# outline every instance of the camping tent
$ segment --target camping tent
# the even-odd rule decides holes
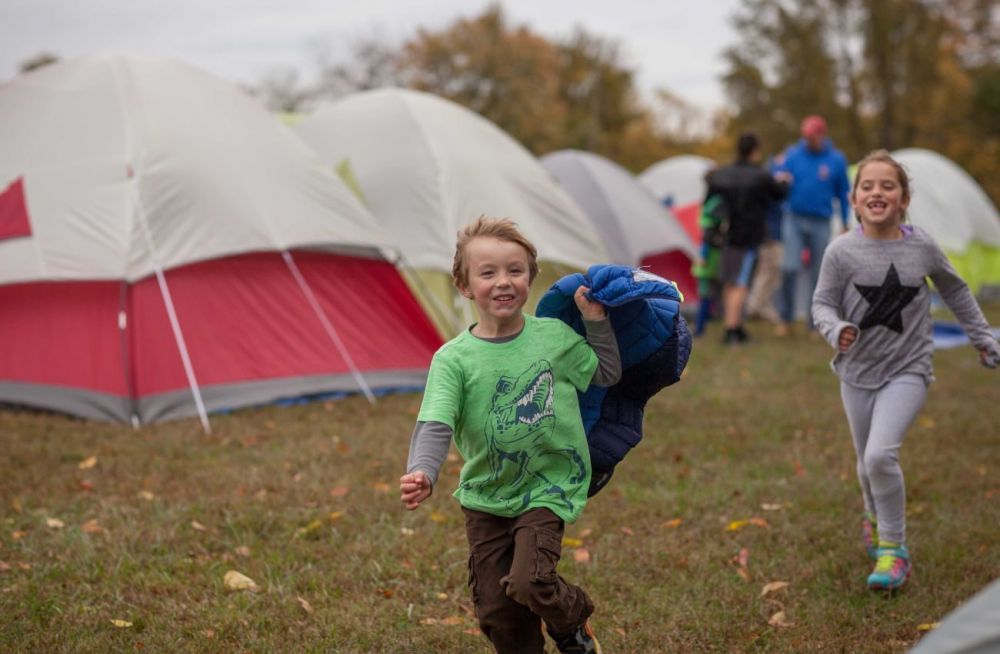
[[[199,414],[207,430],[207,412],[325,391],[365,391],[421,384],[439,337],[384,252],[386,240],[360,202],[289,130],[236,88],[180,62],[135,56],[90,56],[46,66],[0,87],[0,367],[0,401],[64,411],[83,417],[143,423]]]
[[[575,150],[562,150],[544,155],[540,161],[558,180],[593,224],[607,246],[612,262],[648,268],[651,272],[675,282],[688,302],[696,300],[697,285],[691,274],[691,264],[697,255],[693,241],[669,210],[662,205],[625,169],[613,161],[592,153]]]
[[[910,221],[928,232],[945,252],[956,269],[974,291],[978,292],[983,285],[1000,286],[1000,213],[979,185],[964,170],[944,156],[928,150],[913,148],[895,150],[892,154],[907,170],[912,182],[912,198],[907,213]]]
[[[296,131],[331,167],[347,159],[368,205],[404,256],[403,266],[414,271],[413,283],[444,334],[455,333],[473,317],[462,313],[470,305],[451,290],[450,277],[457,230],[482,214],[513,219],[537,248],[542,273],[534,285],[529,310],[547,286],[567,272],[608,260],[607,252],[587,218],[530,153],[493,123],[454,102],[426,93],[394,88],[360,92],[333,103],[325,103],[295,126]]]
[[[966,602],[947,615],[936,629],[927,634],[910,650],[908,654],[994,654],[1000,651],[1000,579],[997,579]]]
[[[698,222],[701,205],[707,190],[705,175],[715,164],[711,159],[693,155],[682,155],[669,158],[650,166],[638,176],[639,182],[646,188],[662,203],[670,207],[695,244],[701,246],[701,235]]]

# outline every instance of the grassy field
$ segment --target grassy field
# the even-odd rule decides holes
[[[490,652],[471,615],[462,514],[448,492],[456,484],[457,458],[447,463],[437,494],[417,512],[404,512],[396,491],[420,397],[414,393],[381,398],[375,407],[358,398],[286,408],[268,407],[212,417],[213,435],[203,435],[196,420],[133,429],[32,412],[0,411],[0,652]],[[685,378],[648,405],[645,438],[578,523],[568,526],[561,572],[590,591],[599,607],[592,620],[606,652],[902,652],[919,639],[922,631],[1000,574],[1000,449],[997,445],[998,372],[981,369],[971,348],[938,352],[930,398],[901,452],[908,489],[908,530],[916,570],[907,588],[893,596],[868,592],[864,582],[870,567],[858,536],[861,506],[849,436],[825,343],[802,336],[776,341],[764,325],[750,325],[756,341],[748,348],[724,349],[715,330],[699,341]],[[223,578],[232,569],[256,581],[257,591],[227,591]],[[788,586],[762,595],[766,583],[785,581]],[[987,311],[998,325],[1000,306]]]

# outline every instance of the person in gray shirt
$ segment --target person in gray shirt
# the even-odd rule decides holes
[[[904,223],[911,190],[905,169],[884,150],[878,150],[859,162],[851,199],[861,226],[838,238],[826,249],[812,306],[812,317],[821,334],[837,352],[830,365],[841,380],[841,395],[853,439],[865,509],[862,525],[870,556],[877,562],[866,583],[871,590],[893,590],[904,585],[912,569],[905,533],[905,485],[897,455],[907,430],[923,405],[933,375],[932,360],[933,344],[928,277],[959,321],[987,367],[994,368],[1000,360],[1000,347],[972,293],[931,237],[922,229]]]

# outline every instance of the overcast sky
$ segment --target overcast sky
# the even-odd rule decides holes
[[[20,63],[44,50],[63,58],[97,52],[135,52],[180,58],[235,82],[253,84],[277,68],[294,67],[307,79],[317,68],[318,44],[323,43],[333,59],[347,58],[347,45],[359,37],[376,37],[397,45],[413,34],[418,26],[437,30],[459,17],[476,17],[491,3],[485,0],[0,0],[0,81],[16,76]],[[723,68],[722,49],[736,41],[729,19],[740,0],[505,0],[501,3],[512,24],[525,24],[548,38],[564,38],[578,24],[592,34],[619,41],[625,65],[635,70],[638,85],[645,93],[662,86],[698,106],[719,107],[725,100],[718,80]]]

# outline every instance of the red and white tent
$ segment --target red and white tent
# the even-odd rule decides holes
[[[711,159],[694,155],[682,155],[669,158],[650,166],[638,176],[639,183],[647,189],[662,203],[668,206],[688,233],[696,245],[700,246],[702,238],[698,222],[701,206],[707,191],[705,176],[715,164]]]
[[[697,285],[691,273],[692,261],[698,256],[693,241],[670,211],[656,200],[648,190],[641,186],[633,175],[619,164],[594,153],[576,150],[561,150],[541,156],[542,165],[552,173],[596,228],[615,263],[646,268],[655,274],[675,282],[687,301],[696,301]]]
[[[0,401],[57,410],[84,417],[144,423],[199,414],[207,430],[207,412],[327,391],[364,391],[420,385],[440,338],[384,252],[387,239],[358,200],[289,130],[234,86],[177,61],[131,56],[90,56],[45,67],[0,86]]]

